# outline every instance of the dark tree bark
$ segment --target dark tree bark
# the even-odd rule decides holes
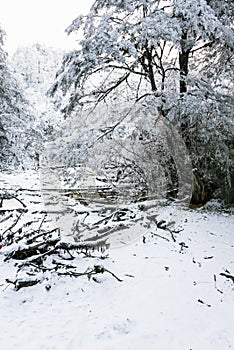
[[[180,78],[180,94],[183,94],[187,92],[187,83],[186,81],[189,70],[189,56],[191,48],[187,47],[188,36],[187,31],[182,34],[181,43],[181,51],[179,54],[179,58]]]
[[[152,91],[156,91],[157,89],[154,75],[152,59],[152,53],[148,48],[146,51],[148,63],[148,73],[151,85],[151,87]]]
[[[188,30],[184,30],[181,39],[181,50],[179,53],[179,59],[180,79],[179,84],[181,99],[188,92],[187,85],[187,78],[189,71],[189,56],[192,48],[189,46],[188,39]],[[208,193],[208,189],[202,178],[198,173],[193,173],[193,185],[192,192],[191,205],[202,205],[206,203],[210,199]],[[188,116],[184,115],[182,121],[181,119],[180,128],[181,134],[188,149],[190,154],[192,152],[192,143],[190,138],[190,134]]]

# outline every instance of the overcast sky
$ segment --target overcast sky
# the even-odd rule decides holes
[[[11,53],[15,51],[17,47],[29,45],[37,42],[51,46],[62,48],[68,48],[72,47],[72,39],[69,39],[64,32],[65,28],[81,13],[86,13],[94,1],[92,0],[0,0],[0,24],[7,33],[7,39],[5,45],[5,50]]]

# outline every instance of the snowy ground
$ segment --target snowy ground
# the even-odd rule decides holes
[[[176,243],[172,240],[169,232],[159,229],[153,226],[135,242],[120,248],[112,249],[108,252],[109,258],[105,260],[94,258],[78,258],[81,272],[96,263],[102,264],[124,281],[120,282],[107,273],[90,280],[85,277],[74,278],[53,276],[50,282],[52,286],[50,290],[46,290],[45,283],[15,291],[5,280],[14,274],[15,269],[12,261],[3,262],[4,246],[0,251],[1,274],[0,279],[0,336],[1,348],[5,350],[53,350],[110,350],[121,349],[140,350],[144,349],[155,350],[225,350],[234,348],[234,285],[231,279],[221,276],[220,273],[234,276],[234,217],[227,213],[215,214],[211,212],[184,210],[177,226],[184,229],[176,235]],[[176,214],[174,208],[159,209],[161,217],[166,220]],[[15,206],[14,200],[9,200],[9,205]]]

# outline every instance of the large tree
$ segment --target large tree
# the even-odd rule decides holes
[[[233,125],[232,118],[233,100],[232,95],[233,81],[231,77],[233,69],[233,2],[226,0],[172,0],[168,1],[158,0],[96,0],[87,16],[79,16],[67,29],[68,34],[76,32],[83,38],[79,41],[79,47],[66,55],[52,90],[53,95],[60,87],[69,100],[63,109],[67,116],[82,104],[110,99],[126,85],[125,96],[137,101],[150,97],[147,103],[152,103],[163,117],[178,126],[190,153],[195,171],[193,201],[203,202],[210,198],[216,189],[229,191],[233,158],[231,158],[232,150]]]

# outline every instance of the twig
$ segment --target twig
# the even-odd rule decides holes
[[[6,221],[12,217],[13,215],[13,213],[10,214],[10,215],[6,217],[1,220],[0,219],[0,223],[2,223]]]
[[[170,229],[166,226],[166,222],[163,220],[162,220],[158,222],[156,220],[156,224],[157,228],[164,230],[169,232],[173,241],[176,242],[176,237],[175,239],[174,233],[178,233],[178,231],[174,230],[174,231]]]
[[[198,299],[198,302],[207,306],[208,307],[212,307],[210,306],[212,305],[208,304],[202,300],[200,299]]]
[[[28,207],[18,198],[14,196],[12,196],[12,198],[18,201],[23,207],[24,208]]]
[[[233,284],[234,282],[234,276],[228,273],[220,273],[220,276],[222,276],[232,280]]]
[[[45,214],[42,220],[41,221],[41,222],[37,230],[39,232],[40,231],[43,224],[47,216],[47,214]]]
[[[89,280],[91,277],[92,276],[98,274],[102,274],[105,272],[106,272],[112,275],[116,280],[120,282],[124,281],[122,280],[115,275],[115,274],[108,270],[104,267],[101,265],[95,265],[92,270],[88,269],[84,272],[79,273],[74,271],[62,272],[58,272],[58,275],[68,275],[74,277],[88,276]]]
[[[214,284],[215,288],[219,293],[223,294],[223,290],[222,292],[221,290],[217,288],[217,279],[215,273],[214,276]]]
[[[15,212],[15,211],[21,213],[27,213],[29,211],[28,208],[18,208],[16,209],[0,209],[0,213]],[[36,211],[35,213],[39,213],[41,212]]]
[[[53,229],[49,231],[45,231],[38,234],[30,238],[28,238],[27,243],[28,244],[32,244],[33,242],[34,241],[39,238],[44,236],[47,235],[47,236],[53,234],[51,233],[55,232],[59,230],[59,228],[54,228],[56,229]],[[34,231],[29,235],[31,235],[36,232],[38,231]],[[27,238],[26,234],[24,237],[24,238],[26,237]]]
[[[104,272],[108,272],[109,273],[116,279],[118,280],[116,281],[122,282],[124,281],[119,278],[112,272],[104,268]]]
[[[153,233],[153,235],[161,238],[169,242],[171,241],[167,238],[155,233]]]
[[[26,262],[20,265],[19,266],[20,269],[22,266],[31,266],[37,269],[44,271],[52,271],[57,269],[57,266],[51,267],[51,268],[38,264],[38,265],[30,261],[26,261]]]
[[[2,236],[4,236],[6,232],[11,231],[13,227],[14,228],[16,226],[20,219],[22,215],[22,212],[17,218],[15,222],[8,228],[2,233]]]

